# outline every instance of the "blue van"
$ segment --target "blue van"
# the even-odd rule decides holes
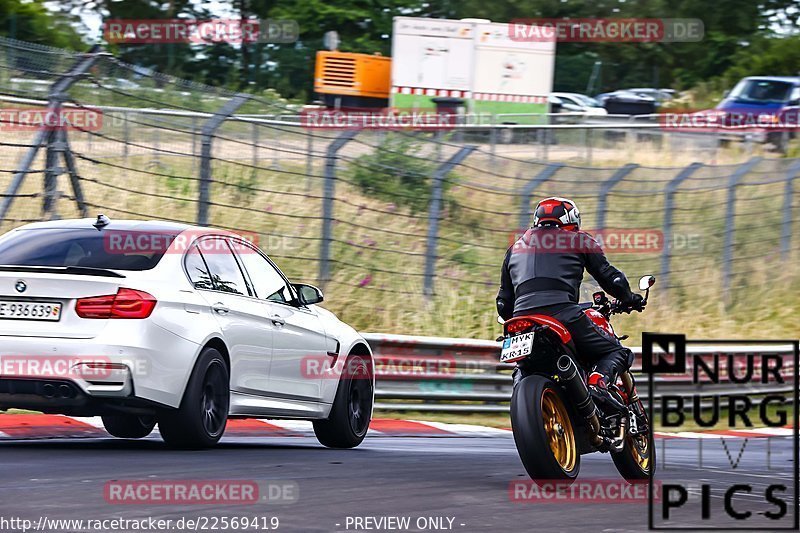
[[[727,94],[723,100],[715,109],[726,112],[727,116],[739,115],[756,116],[770,115],[776,117],[786,116],[789,112],[796,116],[800,106],[800,77],[762,76],[745,77]],[[767,133],[762,140],[773,144],[781,151],[785,150],[786,136],[783,131],[773,131]],[[796,136],[796,131],[791,131],[791,137]]]

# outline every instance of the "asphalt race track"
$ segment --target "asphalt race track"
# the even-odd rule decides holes
[[[0,516],[26,518],[36,524],[41,518],[107,519],[120,518],[141,520],[150,517],[176,521],[184,517],[279,517],[279,531],[327,532],[340,531],[582,531],[642,531],[647,529],[647,503],[512,501],[511,482],[527,480],[510,434],[486,437],[370,437],[356,450],[331,450],[321,447],[313,437],[225,437],[216,449],[201,451],[170,451],[155,436],[141,441],[95,438],[0,441],[0,467],[4,477],[0,489]],[[702,467],[699,463],[699,440],[674,438],[657,440],[658,451],[667,457],[667,470],[661,469],[663,456],[659,458],[659,477],[663,483],[680,479],[694,484],[684,510],[673,512],[671,525],[699,526],[699,487],[704,481],[712,485],[710,501],[713,519],[704,525],[747,525],[761,530],[792,525],[791,517],[772,523],[759,513],[776,507],[763,501],[763,488],[772,483],[785,483],[789,490],[783,495],[790,503],[793,496],[793,439],[785,437],[749,439],[742,452],[743,438],[703,439]],[[296,487],[294,501],[241,505],[153,504],[109,504],[103,494],[107,483],[114,480],[247,480]],[[754,514],[747,523],[722,522],[724,488],[733,483],[750,483],[753,494],[734,497],[733,506],[740,510],[751,509]],[[583,456],[581,481],[620,479],[608,455]],[[410,526],[399,529],[394,522],[355,521],[359,518],[408,517]]]

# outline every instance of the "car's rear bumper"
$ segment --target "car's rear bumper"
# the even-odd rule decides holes
[[[175,407],[179,405],[187,381],[200,346],[156,326],[148,328],[147,335],[128,335],[138,343],[106,343],[96,339],[74,339],[0,336],[0,408],[12,407],[34,409],[45,405],[52,412],[57,412],[60,405],[65,408],[120,403],[136,404],[140,399],[143,403]]]

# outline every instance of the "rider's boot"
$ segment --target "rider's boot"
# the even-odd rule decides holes
[[[611,395],[608,389],[605,376],[597,371],[591,373],[587,381],[588,388],[591,396],[600,409],[605,412],[611,412],[626,413],[627,409],[624,405]]]

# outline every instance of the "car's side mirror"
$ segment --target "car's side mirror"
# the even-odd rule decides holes
[[[725,90],[723,93],[722,98],[725,99],[729,96],[731,91],[729,90]]]
[[[318,303],[323,301],[324,297],[322,291],[318,288],[314,286],[306,284],[293,284],[293,286],[297,292],[300,303],[304,305],[309,305]]]

